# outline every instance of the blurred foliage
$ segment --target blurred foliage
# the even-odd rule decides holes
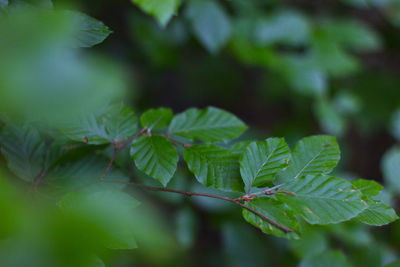
[[[399,266],[400,222],[374,230],[353,220],[343,224],[311,227],[305,224],[302,239],[289,241],[263,234],[241,220],[236,208],[219,200],[176,196],[161,192],[145,193],[130,190],[121,184],[94,184],[83,190],[75,190],[94,182],[102,173],[113,153],[109,142],[130,136],[136,129],[119,130],[121,125],[106,115],[117,114],[121,121],[138,119],[118,105],[109,109],[108,103],[121,99],[138,110],[166,106],[178,111],[195,106],[219,106],[231,111],[250,123],[252,129],[243,139],[284,135],[290,143],[306,135],[324,132],[338,137],[343,151],[341,164],[336,172],[352,178],[366,177],[386,185],[384,192],[375,199],[397,207],[400,193],[400,91],[399,54],[400,0],[286,1],[149,0],[89,1],[49,1],[0,0],[0,89],[1,163],[9,166],[0,180],[0,266],[174,266],[178,265],[199,266]],[[172,176],[160,177],[160,181],[170,180],[169,187],[207,193],[216,192],[195,182],[184,170]],[[155,129],[167,126],[173,115],[166,109],[154,109],[141,118],[142,124]],[[137,179],[153,185],[159,181],[149,181],[127,161],[128,149],[124,149],[116,159],[116,165],[127,167]],[[106,178],[127,181],[129,175],[112,166]],[[40,188],[42,170],[49,170],[47,183],[51,189]],[[91,146],[81,146],[78,142],[83,140]],[[55,123],[62,133],[51,128]],[[74,140],[65,147],[66,138]],[[148,124],[160,116],[164,119]]]

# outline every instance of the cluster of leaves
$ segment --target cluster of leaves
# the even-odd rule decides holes
[[[375,198],[383,188],[375,182],[366,180],[347,181],[329,175],[340,159],[340,152],[335,138],[327,136],[313,136],[299,140],[292,152],[283,138],[269,138],[264,141],[252,142],[246,141],[227,145],[228,141],[240,136],[247,127],[242,121],[230,113],[214,107],[203,109],[190,109],[173,116],[172,110],[165,108],[153,109],[146,112],[138,119],[129,108],[119,105],[113,105],[95,114],[90,114],[58,126],[53,142],[46,142],[33,127],[26,126],[5,125],[1,139],[2,152],[8,163],[9,169],[22,179],[35,185],[44,184],[50,188],[61,188],[63,192],[82,187],[86,190],[106,181],[113,185],[113,189],[121,189],[128,179],[121,171],[110,167],[106,169],[107,161],[99,156],[88,153],[79,159],[65,160],[67,140],[98,146],[111,145],[114,151],[114,155],[129,145],[130,154],[137,168],[149,176],[159,181],[163,186],[167,186],[176,171],[181,153],[188,168],[199,183],[218,190],[239,193],[233,201],[242,202],[253,210],[243,209],[244,219],[259,228],[265,233],[290,238],[299,238],[302,226],[300,217],[310,224],[332,224],[354,219],[372,225],[384,225],[397,219],[397,215],[391,208]],[[71,195],[67,194],[62,201],[70,201]],[[265,220],[260,214],[270,219],[277,224]],[[123,246],[130,249],[133,245]],[[59,138],[60,134],[67,139]],[[131,238],[128,234],[123,238]]]

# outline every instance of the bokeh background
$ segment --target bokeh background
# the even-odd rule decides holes
[[[287,0],[283,1],[267,0],[183,0],[175,15],[165,27],[128,0],[98,1],[72,0],[67,2],[55,0],[53,6],[78,10],[103,22],[113,31],[103,43],[89,49],[97,58],[76,66],[82,69],[92,69],[101,60],[101,70],[92,75],[94,88],[100,84],[118,83],[120,73],[128,90],[125,101],[139,114],[149,108],[165,106],[179,112],[191,107],[215,106],[231,111],[250,126],[243,139],[261,139],[273,136],[283,136],[291,145],[304,136],[316,134],[329,134],[337,137],[342,151],[342,159],[336,173],[343,177],[372,179],[385,185],[386,189],[382,198],[398,209],[400,192],[400,149],[397,145],[400,138],[400,0]],[[363,266],[388,266],[400,257],[400,222],[377,228],[363,226],[353,222],[332,226],[310,228],[301,241],[289,241],[265,235],[242,220],[237,208],[217,201],[159,194],[134,192],[150,202],[155,214],[147,214],[138,226],[143,227],[156,220],[154,228],[160,230],[149,239],[144,238],[145,245],[133,251],[119,251],[101,259],[109,266]],[[9,63],[17,59],[35,69],[36,61],[29,62],[24,55],[11,54],[4,51],[0,69],[9,70]],[[170,186],[180,187],[187,182],[187,173],[177,173]],[[0,40],[7,49],[7,37],[2,34]],[[113,63],[104,63],[98,56],[108,58]],[[61,223],[55,223],[52,227],[68,227]],[[76,75],[76,79],[85,80],[85,76]],[[55,76],[69,82],[68,77]],[[190,188],[202,190],[194,184]],[[20,209],[26,204],[16,203]],[[389,266],[400,266],[399,261]],[[9,78],[11,72],[2,72]],[[42,50],[44,54],[49,55],[49,50]],[[76,60],[67,58],[72,65]],[[32,45],[23,42],[22,47]]]

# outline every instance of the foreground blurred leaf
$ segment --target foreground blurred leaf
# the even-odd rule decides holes
[[[178,161],[179,159],[178,154],[174,146],[165,138],[161,136],[141,136],[133,141],[130,152],[138,169],[150,176],[161,182],[162,186],[166,186],[173,176],[176,170]]]
[[[212,53],[216,53],[228,42],[231,32],[231,23],[223,8],[216,1],[210,0],[191,0],[187,9],[187,16],[192,25],[194,33],[199,40],[203,45],[206,48]]]
[[[175,116],[172,121],[169,128],[169,133],[179,136],[191,139],[201,140],[207,142],[212,142],[227,141],[238,137],[247,127],[242,121],[235,116],[223,110],[209,106],[208,108],[201,110],[193,108],[187,110]]]
[[[60,205],[65,211],[79,214],[86,217],[91,218],[92,222],[99,226],[107,234],[107,238],[103,242],[106,247],[114,249],[129,249],[136,248],[137,246],[134,236],[135,230],[132,223],[135,219],[133,211],[139,204],[139,202],[126,193],[114,190],[109,190],[90,193],[71,193],[67,195],[61,200]]]
[[[187,164],[189,169],[195,176],[197,180],[205,186],[227,191],[234,191],[243,192],[243,184],[238,174],[239,172],[239,168],[238,157],[227,149],[214,145],[195,145],[185,149],[183,156]]]
[[[33,182],[35,178],[39,175],[44,166],[45,156],[45,144],[39,135],[39,132],[31,126],[27,125],[18,125],[8,124],[3,130],[0,138],[1,152],[7,160],[8,167],[19,177],[25,181],[29,182]]]
[[[240,170],[245,186],[247,193],[254,186],[261,186],[274,179],[277,172],[287,166],[287,163],[290,157],[290,151],[288,146],[283,138],[270,138],[262,142],[254,142],[249,145],[240,160]]]
[[[277,198],[287,204],[295,213],[303,216],[305,220],[311,224],[330,224],[348,220],[354,217],[367,208],[367,204],[362,199],[361,193],[357,190],[353,189],[352,184],[342,179],[321,175],[314,176],[310,175],[300,177],[286,184],[281,190],[290,191],[294,195],[281,194],[277,195]]]
[[[286,207],[284,203],[271,198],[259,197],[248,202],[246,205],[252,208],[273,220],[277,223],[286,227],[294,231],[294,232],[287,233],[266,221],[257,215],[243,208],[243,216],[247,222],[261,229],[264,233],[268,234],[272,234],[277,236],[284,237],[291,239],[299,239],[299,234],[300,226],[298,220],[293,212]]]
[[[105,170],[110,161],[106,158],[98,155],[88,155],[83,157],[75,157],[71,160],[67,160],[63,161],[52,169],[50,169],[44,180],[44,181],[48,188],[44,188],[48,194],[63,194],[72,190],[76,190],[91,191],[109,189],[121,189],[126,185],[114,183],[104,183],[99,181],[102,178],[113,180],[127,181],[129,180],[123,173],[112,167],[105,176]]]
[[[153,16],[157,19],[161,26],[166,26],[166,25],[177,10],[179,6],[180,2],[180,0],[132,0],[133,3],[137,5],[145,12]]]

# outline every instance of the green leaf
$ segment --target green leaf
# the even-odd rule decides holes
[[[370,197],[376,196],[380,194],[383,189],[383,186],[376,182],[372,180],[358,179],[352,182],[353,186],[357,189],[364,195]]]
[[[161,136],[141,136],[133,141],[130,152],[138,169],[159,181],[165,186],[166,186],[173,176],[176,170],[178,161],[179,159],[178,154],[174,146],[165,138]]]
[[[350,264],[346,257],[341,251],[332,250],[328,250],[313,256],[309,258],[305,258],[299,265],[299,267],[327,267],[325,266],[334,267],[350,267],[354,266]]]
[[[246,191],[248,193],[253,186],[261,186],[274,179],[277,172],[287,166],[287,163],[290,157],[290,149],[283,138],[270,138],[262,142],[254,142],[249,145],[240,160],[240,172],[245,185]]]
[[[400,147],[394,147],[387,151],[383,157],[382,162],[382,169],[385,181],[389,186],[389,188],[397,192],[400,192]]]
[[[189,169],[200,183],[206,186],[226,191],[234,191],[243,192],[243,184],[239,176],[239,169],[238,156],[234,154],[227,149],[214,145],[195,145],[185,149],[183,156],[187,164]]]
[[[294,193],[293,195],[285,194],[276,195],[278,199],[286,203],[295,213],[303,216],[305,220],[311,224],[326,224],[337,223],[348,220],[356,216],[368,207],[366,203],[361,199],[362,195],[358,190],[353,189],[353,185],[345,180],[323,175],[312,176],[312,175],[299,177],[281,188],[281,190],[288,191]]]
[[[261,20],[256,24],[255,31],[255,38],[258,44],[263,46],[270,45],[276,43],[283,43],[291,45],[296,45],[307,44],[310,35],[311,29],[306,17],[299,13],[292,10],[288,10],[281,12],[274,12],[273,16]]]
[[[101,110],[94,114],[89,114],[76,120],[63,123],[59,127],[63,134],[71,140],[84,142],[90,144],[105,144],[126,139],[134,135],[138,131],[137,122],[137,118],[133,112],[133,111],[128,108],[121,105],[114,105]]]
[[[104,190],[90,193],[71,193],[64,196],[60,203],[61,208],[65,211],[71,213],[71,212],[81,216],[93,222],[104,234],[103,246],[113,249],[132,249],[137,247],[137,245],[134,237],[135,229],[133,222],[136,218],[134,210],[139,204],[139,202],[126,193],[116,190]]]
[[[254,209],[264,215],[268,217],[277,223],[286,227],[296,232],[287,233],[266,221],[257,215],[243,208],[243,216],[245,220],[254,226],[260,228],[263,233],[276,235],[276,236],[289,238],[290,239],[299,239],[299,234],[300,226],[298,220],[292,211],[287,208],[284,203],[271,198],[264,197],[260,197],[250,201],[245,204],[249,207]]]
[[[140,119],[142,126],[142,127],[146,127],[150,129],[154,129],[155,130],[164,128],[168,126],[172,119],[173,115],[173,113],[171,109],[167,108],[159,108],[157,109],[151,109],[147,111],[143,114],[142,115]]]
[[[165,27],[171,18],[176,12],[180,4],[180,0],[133,0],[131,1],[142,9],[142,10],[150,15],[154,16],[158,21],[161,26]]]
[[[232,153],[236,154],[240,157],[246,150],[247,146],[251,144],[253,142],[251,141],[240,141],[242,142],[238,142],[232,145],[231,149],[230,149]]]
[[[208,0],[194,0],[189,2],[186,14],[192,25],[194,33],[199,41],[203,44],[204,47],[212,53],[218,52],[229,40],[231,33],[231,23],[229,17],[221,6],[216,1]]]
[[[358,215],[357,218],[360,221],[367,224],[377,226],[381,226],[392,222],[398,219],[398,217],[395,211],[390,207],[386,205],[382,202],[378,200],[369,199],[367,200],[368,208]]]
[[[127,139],[132,136],[138,131],[137,118],[133,111],[129,108],[122,105],[113,105],[108,108],[105,112],[104,116],[101,123],[104,123],[108,138],[111,141],[118,141]]]
[[[242,121],[235,116],[223,110],[213,107],[208,107],[208,108],[201,110],[193,108],[187,110],[175,116],[170,124],[169,131],[172,134],[186,138],[199,140],[207,142],[212,142],[227,141],[240,136],[247,127]]]
[[[7,164],[10,170],[16,175],[25,181],[32,182],[40,173],[44,165],[46,151],[45,150],[45,142],[41,139],[37,130],[28,125],[17,125],[9,124],[4,128],[0,138],[1,152],[7,160]]]
[[[312,136],[304,138],[298,142],[292,154],[292,157],[288,167],[283,171],[279,173],[275,183],[284,183],[302,177],[300,176],[311,175],[326,174],[330,173],[337,164],[340,158],[340,151],[335,138],[328,136]]]
[[[76,31],[75,41],[74,45],[78,47],[91,47],[100,43],[104,41],[112,32],[106,25],[100,21],[93,18],[85,14],[79,12],[73,11],[64,11],[65,16],[73,22],[74,28]]]

